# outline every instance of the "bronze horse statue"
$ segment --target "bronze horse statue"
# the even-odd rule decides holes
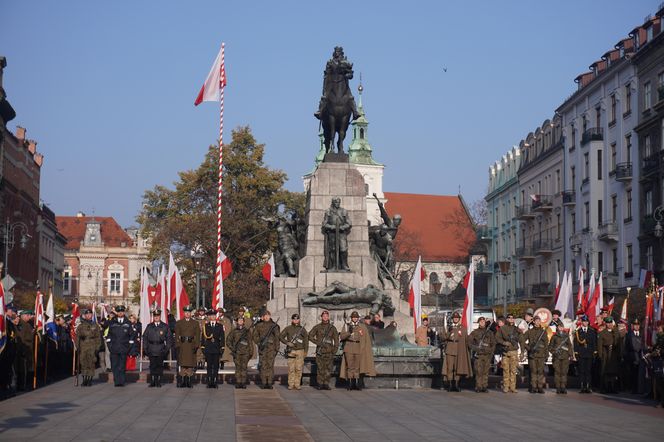
[[[342,47],[336,47],[332,58],[327,63],[324,75],[323,95],[320,102],[318,111],[314,115],[320,119],[323,128],[324,142],[326,153],[332,152],[335,139],[338,153],[343,153],[343,144],[352,116],[354,120],[359,117],[354,98],[349,87],[349,80],[353,78],[353,65],[345,58]]]

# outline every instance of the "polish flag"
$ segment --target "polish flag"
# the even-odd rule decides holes
[[[161,319],[164,323],[168,323],[167,310],[170,306],[168,303],[167,285],[166,278],[166,267],[162,264],[159,275],[159,284],[161,287],[159,294],[160,299],[161,315]]]
[[[223,281],[226,280],[232,271],[232,265],[230,259],[225,255],[223,251],[220,251],[217,263],[215,275],[215,286],[211,307],[214,309],[223,308],[224,306],[224,296]],[[219,272],[221,272],[221,278],[219,278]],[[216,285],[219,284],[218,289]]]
[[[44,315],[43,296],[40,291],[37,291],[35,302],[35,309],[34,307],[35,316],[34,323],[36,332],[43,332],[44,324],[45,326]]]
[[[463,327],[465,326],[469,335],[472,331],[473,325],[474,297],[474,278],[475,266],[472,261],[467,273],[464,278],[464,287],[466,290],[466,294],[461,322]]]
[[[220,93],[227,83],[224,61],[224,45],[223,42],[221,48],[203,85],[194,103],[196,106],[205,101],[220,101]]]
[[[642,288],[647,288],[651,281],[652,277],[652,272],[649,270],[644,269],[640,269],[639,283],[639,287]]]
[[[600,273],[599,279],[599,283],[595,285],[590,299],[586,311],[586,315],[588,316],[591,326],[595,327],[597,317],[600,311],[598,306],[600,297],[603,296],[602,291],[602,273]],[[590,286],[592,286],[594,281],[594,273],[591,277],[591,281],[589,285],[589,296],[590,294]]]
[[[579,309],[583,309],[585,310],[583,302],[584,294],[584,272],[582,267],[579,267],[578,276],[578,278],[579,282],[577,300],[578,298],[577,307]]]
[[[422,281],[425,279],[426,275],[421,263],[421,257],[419,257],[410,283],[409,298],[409,305],[413,313],[415,331],[421,324],[422,309],[421,303]]]
[[[610,316],[615,306],[615,297],[613,297],[607,302],[609,303],[607,305],[609,314]]]
[[[269,259],[263,267],[262,270],[262,274],[264,278],[270,285],[273,283],[275,276],[275,267],[274,256],[272,253]]]
[[[557,271],[556,276],[555,295],[554,306],[557,302],[559,297],[560,291],[560,276],[559,271]]]
[[[148,276],[147,269],[144,267],[141,271],[141,279],[140,302],[140,319],[142,326],[142,333],[144,333],[147,327],[152,320],[151,313],[151,307],[152,303],[150,294],[153,287],[150,286]]]
[[[172,253],[170,253],[169,260],[169,299],[175,302],[175,316],[178,321],[182,316],[183,318],[184,307],[189,304],[189,299],[183,284],[179,270],[175,264]]]
[[[75,346],[76,338],[76,328],[79,324],[77,322],[80,316],[80,311],[79,306],[76,302],[71,304],[72,308],[71,319],[70,336]]]
[[[620,319],[626,323],[628,322],[628,305],[629,295],[624,299],[623,304],[621,310]]]
[[[583,299],[582,307],[588,316],[589,314],[589,305],[594,295],[595,287],[596,286],[595,281],[595,274],[591,273],[589,284],[587,291]]]

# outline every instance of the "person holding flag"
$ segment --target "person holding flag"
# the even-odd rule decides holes
[[[100,328],[97,323],[92,321],[92,310],[85,308],[82,312],[80,322],[76,328],[75,335],[76,339],[75,343],[78,355],[78,364],[80,369],[76,371],[76,375],[78,375],[79,370],[83,377],[83,381],[81,387],[91,386],[93,378],[95,374],[95,368],[97,356],[97,351],[101,343],[101,337]]]

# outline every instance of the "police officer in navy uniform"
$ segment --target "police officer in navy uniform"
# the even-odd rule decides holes
[[[217,380],[220,363],[220,357],[224,350],[225,336],[223,325],[217,321],[217,312],[211,309],[206,312],[207,322],[202,325],[202,337],[201,342],[206,361],[207,373],[207,388],[217,388]]]
[[[116,317],[110,321],[106,338],[107,345],[110,353],[111,367],[113,373],[114,383],[115,387],[121,387],[125,385],[126,381],[126,364],[127,356],[131,348],[135,344],[136,338],[136,333],[134,327],[125,316],[125,308],[122,304],[115,307]]]
[[[142,339],[143,353],[148,356],[150,362],[149,387],[161,387],[161,379],[164,369],[164,360],[171,348],[172,339],[170,329],[167,323],[161,321],[161,309],[155,309],[152,313],[153,322],[147,325]]]
[[[592,393],[591,385],[592,383],[592,363],[597,354],[597,335],[594,329],[590,326],[589,319],[585,314],[581,318],[581,325],[576,330],[574,336],[574,353],[577,365],[580,382],[580,393]]]

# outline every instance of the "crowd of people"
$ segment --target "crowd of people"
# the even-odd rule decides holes
[[[74,374],[81,387],[91,386],[98,370],[109,371],[115,387],[126,385],[126,370],[134,369],[141,355],[149,361],[148,387],[161,387],[165,364],[175,364],[177,388],[192,388],[196,369],[205,367],[207,388],[218,388],[218,372],[228,362],[234,362],[235,388],[246,388],[249,361],[258,355],[259,386],[271,390],[274,380],[274,362],[282,347],[288,366],[288,389],[300,391],[304,363],[311,343],[315,345],[315,378],[311,384],[322,390],[329,390],[336,356],[341,351],[341,365],[339,375],[349,390],[361,390],[363,376],[376,376],[372,348],[373,330],[386,328],[379,315],[367,315],[362,320],[356,311],[340,331],[331,323],[329,311],[323,311],[318,324],[307,332],[297,313],[292,315],[290,324],[282,330],[265,308],[254,318],[243,308],[233,320],[226,317],[224,309],[206,310],[186,306],[180,321],[170,314],[163,322],[161,309],[152,310],[152,321],[144,328],[133,314],[128,315],[124,306],[119,305],[105,317],[97,319],[91,309],[83,309],[78,319],[69,315],[56,315],[57,339],[53,340],[36,332],[33,324],[34,312],[27,310],[18,311],[10,305],[6,307],[7,343],[0,355],[0,390],[3,398]],[[480,317],[474,330],[469,334],[458,312],[452,314],[449,325],[440,331],[431,327],[425,315],[415,334],[415,343],[420,346],[441,347],[442,377],[448,392],[460,391],[462,380],[474,378],[475,392],[487,393],[490,373],[502,374],[503,393],[517,393],[517,376],[522,367],[528,375],[528,392],[544,394],[546,366],[552,371],[556,394],[567,394],[568,374],[578,375],[581,394],[598,390],[607,394],[629,391],[636,394],[653,395],[664,405],[664,380],[662,374],[662,360],[664,356],[664,327],[659,325],[654,345],[646,346],[639,320],[635,319],[629,324],[617,324],[606,309],[592,325],[588,317],[580,314],[574,328],[566,327],[560,317],[560,312],[554,310],[548,325],[529,309],[518,326],[512,313],[491,322],[490,318]]]

